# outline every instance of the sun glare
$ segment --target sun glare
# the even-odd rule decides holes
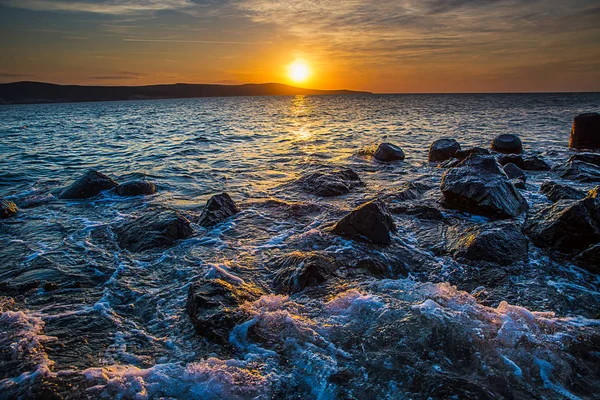
[[[310,69],[306,62],[299,60],[295,60],[289,67],[288,73],[290,79],[295,82],[300,83],[306,81],[310,75]]]

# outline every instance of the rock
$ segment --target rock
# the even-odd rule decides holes
[[[386,206],[381,201],[370,201],[358,207],[335,224],[332,230],[334,234],[351,237],[351,238],[369,241],[376,244],[389,244],[391,241],[391,233],[397,231],[392,218]]]
[[[336,276],[335,260],[317,253],[311,252],[295,252],[273,261],[273,267],[276,271],[274,275],[273,285],[277,293],[282,293],[293,294],[301,291],[308,287],[319,285],[332,277]]]
[[[16,205],[14,202],[3,199],[0,199],[0,219],[5,219],[9,218],[13,216],[17,213],[18,210]]]
[[[222,279],[212,279],[204,278],[190,285],[186,305],[186,311],[197,333],[206,338],[222,344],[228,343],[231,330],[239,323],[243,321],[244,315],[239,306],[245,302],[257,300],[264,293],[258,288],[243,282],[230,283]]]
[[[389,196],[393,201],[398,201],[415,200],[421,198],[426,191],[430,189],[428,185],[418,182],[413,181],[409,181],[402,184],[401,189],[397,192],[394,193]]]
[[[575,258],[575,262],[583,268],[591,272],[596,274],[600,274],[600,243],[593,245],[583,251]]]
[[[390,208],[391,213],[396,214],[406,215],[410,215],[420,219],[433,220],[443,220],[443,215],[441,211],[435,207],[430,205],[415,202],[411,202],[407,204],[395,205]]]
[[[455,257],[473,261],[483,261],[496,263],[500,265],[509,265],[521,261],[526,261],[528,258],[528,240],[522,233],[519,227],[513,223],[500,222],[496,223],[475,226],[465,229],[462,227],[454,227],[448,230],[447,235],[447,251]]]
[[[123,196],[130,196],[151,195],[157,192],[155,185],[151,182],[144,180],[132,180],[118,185],[115,190],[118,195]]]
[[[303,177],[299,181],[300,186],[305,192],[323,197],[328,197],[337,196],[349,193],[352,189],[363,186],[364,184],[353,170],[346,168],[328,171],[320,171],[312,173]]]
[[[224,221],[228,218],[240,212],[239,208],[227,193],[223,193],[212,196],[207,202],[198,220],[198,225],[209,228],[216,225]]]
[[[380,161],[387,162],[396,161],[400,161],[405,159],[405,154],[401,148],[390,143],[381,143],[374,154],[374,158]]]
[[[162,248],[172,246],[176,240],[188,238],[192,235],[193,231],[188,220],[177,212],[172,210],[160,210],[143,216],[124,224],[114,228],[119,246],[134,252],[139,252],[155,248]]]
[[[461,145],[454,139],[445,138],[434,141],[430,146],[428,158],[429,162],[442,162],[455,157],[456,153],[461,150]]]
[[[498,162],[503,166],[509,163],[513,163],[518,167],[523,170],[532,171],[548,171],[552,168],[542,159],[536,156],[525,156],[517,154],[505,154],[498,158]]]
[[[459,150],[455,155],[456,158],[461,161],[467,158],[472,155],[489,155],[491,154],[489,150],[484,148],[478,147],[468,149],[464,150]]]
[[[501,134],[494,138],[491,144],[491,149],[497,152],[503,153],[518,154],[522,153],[523,149],[521,140],[518,136],[511,134]]]
[[[107,190],[117,187],[118,183],[109,177],[101,173],[94,170],[87,170],[85,174],[61,192],[58,197],[61,199],[83,199],[93,197],[97,195],[101,192]]]
[[[544,194],[547,198],[553,202],[556,202],[560,200],[575,199],[582,199],[586,197],[586,194],[582,191],[574,188],[570,186],[558,183],[551,181],[547,181],[542,184],[540,188],[540,192]]]
[[[508,178],[496,160],[490,156],[480,156],[474,155],[461,162],[458,168],[451,169],[445,172],[442,178],[441,188],[442,194],[442,203],[444,207],[475,214],[498,218],[508,218],[517,216],[529,208],[528,204]]]
[[[592,197],[587,197],[581,200],[562,200],[531,213],[527,217],[524,229],[537,247],[550,247],[566,253],[583,250],[600,241],[600,200]]]
[[[570,148],[585,149],[600,149],[600,113],[585,113],[587,114],[582,114],[575,117],[572,127],[569,145]]]
[[[600,167],[583,161],[575,160],[571,160],[565,164],[554,167],[552,171],[562,178],[583,182],[600,182]]]
[[[591,164],[593,164],[600,167],[600,154],[592,153],[580,153],[574,155],[570,157],[568,161],[582,161]]]
[[[596,187],[592,189],[588,192],[587,197],[590,197],[596,199],[600,194],[600,186],[596,186]]]
[[[525,189],[526,180],[526,176],[522,170],[514,164],[508,162],[503,168],[504,171],[513,184],[518,188]]]

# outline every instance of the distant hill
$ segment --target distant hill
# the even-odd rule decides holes
[[[345,90],[316,90],[299,88],[277,83],[230,85],[206,84],[174,84],[143,86],[94,86],[60,85],[36,82],[17,82],[13,83],[0,84],[0,104],[56,103],[73,102],[117,101],[128,100],[210,97],[237,96],[305,95],[369,94],[369,92],[361,92]]]

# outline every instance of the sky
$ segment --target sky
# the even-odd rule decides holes
[[[0,83],[26,80],[68,84],[105,85],[139,85],[180,82],[233,84],[275,82],[292,84],[287,67],[296,60],[302,60],[310,67],[311,75],[300,86],[318,89],[348,89],[387,93],[600,91],[600,0],[383,0],[370,2],[353,0],[96,0],[0,0]]]

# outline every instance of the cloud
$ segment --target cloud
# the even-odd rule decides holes
[[[111,75],[93,76],[89,79],[98,80],[123,80],[138,79],[149,76],[148,74],[136,72],[122,71]]]
[[[171,43],[186,43],[209,44],[220,44],[243,45],[261,45],[268,44],[271,42],[255,42],[233,41],[216,41],[200,40],[166,39],[156,39],[134,38],[124,38],[123,41],[128,42],[148,42]]]
[[[119,15],[143,12],[154,12],[158,11],[189,8],[196,4],[189,0],[111,0],[89,1],[47,0],[0,0],[0,4],[10,7],[40,11],[79,12],[115,15]]]

